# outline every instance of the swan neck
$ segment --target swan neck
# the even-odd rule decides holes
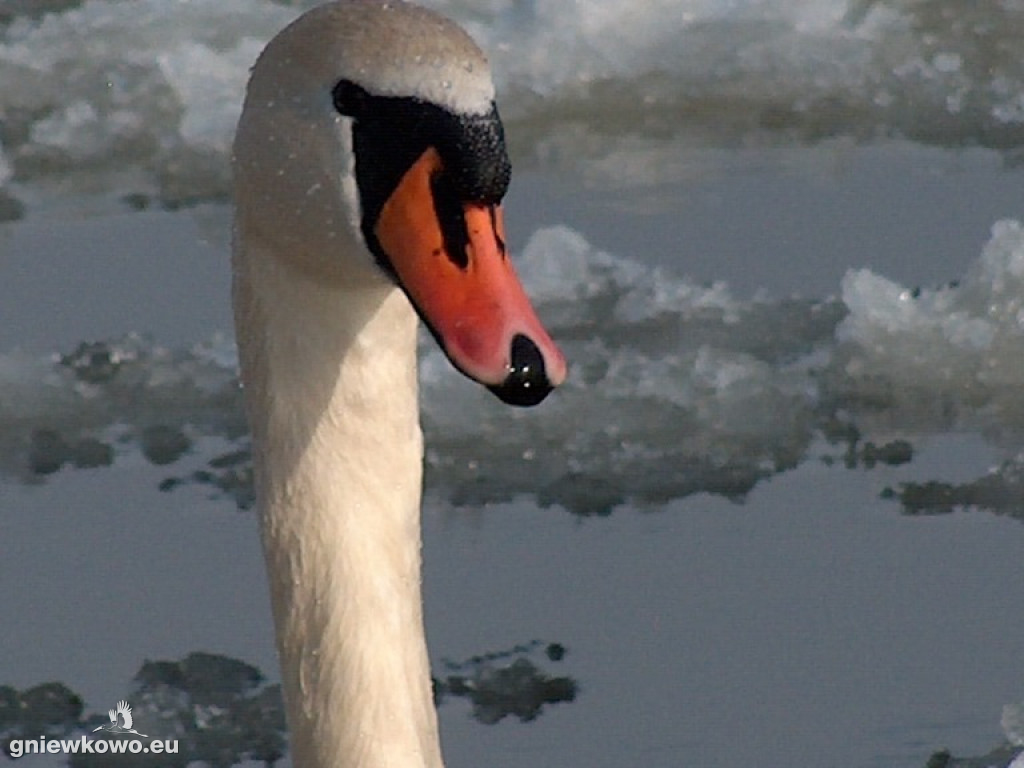
[[[405,297],[385,281],[359,289],[310,277],[249,246],[244,260],[235,258],[235,302],[241,366],[254,444],[254,465],[294,765],[304,768],[442,768],[422,617],[420,531],[421,437],[419,429],[415,363],[416,318]]]

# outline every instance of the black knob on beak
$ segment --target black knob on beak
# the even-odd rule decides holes
[[[538,404],[551,392],[553,388],[548,378],[542,354],[534,342],[522,334],[518,334],[512,339],[509,370],[506,378],[501,384],[490,387],[491,391],[505,403],[517,406],[532,406]]]

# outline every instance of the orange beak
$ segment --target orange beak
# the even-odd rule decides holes
[[[443,173],[443,163],[437,151],[430,148],[410,167],[380,211],[374,233],[398,280],[453,364],[467,376],[485,385],[506,402],[517,405],[537,404],[566,377],[566,360],[543,327],[521,285],[505,248],[502,210],[497,204],[461,202],[437,183]]]

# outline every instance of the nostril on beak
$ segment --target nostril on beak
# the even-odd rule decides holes
[[[512,340],[508,374],[502,384],[490,388],[500,399],[509,404],[520,406],[531,406],[540,403],[550,392],[553,388],[547,374],[544,359],[537,345],[525,335],[517,334]]]

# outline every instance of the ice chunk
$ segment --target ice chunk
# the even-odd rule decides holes
[[[248,69],[255,60],[264,43],[246,36],[228,50],[219,51],[197,42],[184,41],[174,48],[161,53],[156,59],[160,70],[182,105],[184,110],[179,129],[181,138],[185,144],[226,154],[229,150],[232,136],[240,111],[240,96],[244,91]]]
[[[655,0],[639,6],[611,0],[591,0],[585,7],[556,0],[530,2],[435,0],[429,4],[466,25],[490,55],[501,95],[503,112],[514,120],[526,117],[540,134],[529,137],[535,150],[611,159],[633,179],[649,183],[663,168],[644,140],[661,142],[685,125],[707,139],[730,147],[751,133],[776,132],[783,136],[892,133],[944,144],[980,143],[1000,147],[1015,147],[1024,108],[1024,60],[1014,54],[1024,30],[1021,14],[1008,3],[979,3],[951,9],[894,0],[851,5],[843,0],[689,0]],[[261,45],[314,0],[280,3],[269,0],[87,0],[79,3],[48,3],[54,12],[17,17],[0,30],[0,72],[7,153],[20,182],[87,168],[113,190],[128,172],[145,177],[166,198],[224,196],[228,189],[227,152],[248,69]]]
[[[520,272],[532,298],[539,303],[558,303],[565,309],[575,308],[575,318],[582,319],[584,306],[600,303],[611,307],[617,320],[625,324],[637,324],[661,315],[712,309],[727,315],[738,307],[723,282],[704,287],[671,275],[661,268],[650,268],[636,261],[612,255],[592,247],[581,234],[563,225],[539,229],[531,237],[522,253]],[[569,319],[561,314],[562,321]]]
[[[1016,704],[1009,704],[1004,706],[1001,719],[1001,726],[1008,741],[1013,745],[1024,747],[1024,705]]]

